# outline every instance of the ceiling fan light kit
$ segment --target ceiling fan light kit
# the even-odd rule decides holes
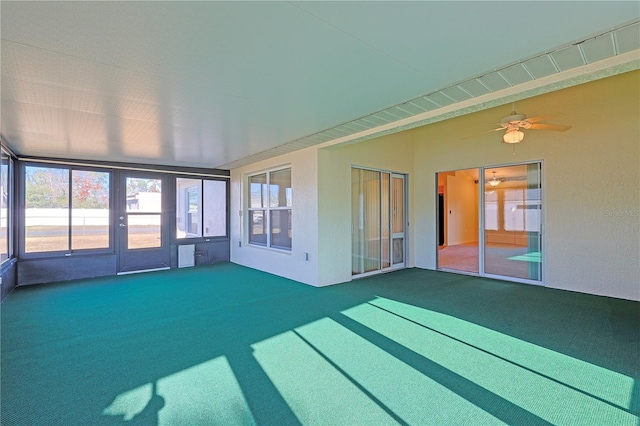
[[[506,143],[511,144],[520,143],[523,139],[524,137],[524,133],[520,131],[516,128],[517,129],[508,129],[503,136],[503,142]]]

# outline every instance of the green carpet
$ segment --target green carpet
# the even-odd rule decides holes
[[[272,425],[495,424],[532,425],[555,424],[640,425],[640,303],[440,272],[408,269],[324,288],[315,288],[237,265],[227,264],[19,288],[1,304],[1,425],[225,425],[248,424]]]

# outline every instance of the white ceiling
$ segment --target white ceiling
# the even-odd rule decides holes
[[[437,91],[546,52],[637,21],[640,16],[640,2],[618,2],[503,2],[463,1],[434,2],[46,2],[1,1],[1,136],[17,155],[201,167],[228,167],[279,147],[336,128],[339,136],[359,127],[339,126]],[[636,49],[637,25],[626,36],[632,49]],[[579,49],[585,64],[601,58],[587,59],[583,48]],[[612,40],[624,47],[623,32]],[[552,61],[557,71],[561,71],[557,58]],[[599,38],[593,40],[604,45],[611,42]],[[455,102],[455,93],[444,94]]]

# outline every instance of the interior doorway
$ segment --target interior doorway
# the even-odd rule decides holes
[[[478,168],[461,170],[438,173],[439,231],[440,238],[438,249],[438,268],[473,273],[479,273],[479,237],[478,226],[479,218],[478,181]]]
[[[494,277],[532,283],[541,283],[543,267],[542,244],[543,214],[541,162],[450,171],[438,173],[438,240],[437,269],[483,276]]]

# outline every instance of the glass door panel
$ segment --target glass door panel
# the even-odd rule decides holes
[[[152,248],[161,247],[162,243],[161,239],[162,187],[162,183],[160,179],[149,179],[126,177],[126,191],[127,203],[126,207],[127,235],[127,250],[135,249]]]
[[[381,263],[381,238],[380,225],[381,221],[380,194],[380,172],[353,168],[352,174],[352,274],[360,274],[380,269]]]
[[[160,215],[128,215],[127,236],[127,249],[130,250],[135,249],[154,248],[161,247],[161,230]]]
[[[392,243],[393,261],[393,265],[399,265],[404,263],[404,245],[405,231],[405,193],[404,176],[398,175],[394,175],[392,179],[392,202],[391,206],[392,212],[392,222],[393,244]]]
[[[484,173],[485,188],[484,195],[484,270],[485,274],[537,281],[541,281],[542,257],[541,219],[542,215],[542,194],[540,168],[540,163],[528,164],[486,169]]]
[[[382,239],[381,243],[382,257],[382,269],[391,267],[391,251],[390,230],[391,226],[390,221],[390,174],[388,173],[381,173],[381,207],[381,225]]]
[[[404,176],[380,171],[352,168],[352,274],[356,275],[405,266],[405,197]]]

